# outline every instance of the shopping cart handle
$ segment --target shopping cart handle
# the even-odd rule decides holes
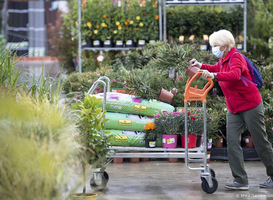
[[[186,84],[184,98],[184,103],[186,103],[189,101],[201,101],[205,103],[207,102],[206,100],[206,96],[209,91],[210,91],[213,86],[213,81],[211,78],[207,78],[208,82],[204,87],[202,90],[197,88],[197,86],[196,84],[194,88],[192,87],[190,87],[194,80],[200,77],[201,74],[202,76],[202,70],[201,70],[194,75],[194,76],[189,78]]]

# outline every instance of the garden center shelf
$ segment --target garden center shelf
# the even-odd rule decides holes
[[[134,49],[139,48],[137,47],[84,47],[86,48],[82,48],[82,50],[86,50],[90,51],[88,50],[95,51],[120,51]]]
[[[159,148],[161,147],[156,148],[136,147],[131,147],[115,146],[111,146],[109,149],[116,151],[109,157],[114,158],[185,158],[185,148]],[[192,159],[203,159],[204,157],[203,147],[200,147],[196,148],[188,149],[189,153],[189,158]],[[199,161],[201,160],[197,160],[195,161]]]
[[[175,6],[194,6],[221,5],[234,5],[243,6],[244,8],[244,47],[243,45],[244,51],[247,51],[246,47],[247,23],[247,0],[158,0],[159,4],[158,8],[159,22],[159,40],[163,40],[163,41],[167,42],[167,22],[166,7]],[[79,61],[78,65],[79,69],[79,72],[82,73],[82,65],[81,54],[83,49],[81,44],[82,40],[81,27],[81,7],[82,0],[78,0],[78,33],[79,31],[78,38],[78,55]],[[121,50],[126,50],[126,47],[123,47],[119,49],[115,48],[84,48],[84,50],[100,51]]]
[[[240,5],[244,3],[244,0],[166,0],[166,4],[167,6],[170,5],[174,6],[185,5],[229,5],[231,4],[236,5]]]

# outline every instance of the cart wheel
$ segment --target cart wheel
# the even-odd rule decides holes
[[[214,170],[210,168],[209,168],[211,176],[215,178],[216,176],[216,174]],[[202,176],[201,179],[203,182]],[[204,172],[203,170],[202,172]]]
[[[210,168],[210,172],[211,176],[215,178],[216,176],[215,171],[214,170]]]
[[[216,179],[213,177],[211,177],[213,185],[212,188],[210,188],[208,183],[206,179],[204,177],[202,180],[202,184],[201,184],[203,191],[207,193],[207,194],[211,194],[215,192],[216,191],[218,187],[218,183]]]
[[[107,172],[105,171],[104,171],[102,176],[101,177],[101,181],[96,181],[94,175],[93,176],[90,180],[90,185],[93,190],[97,191],[101,191],[105,189],[109,179],[109,176]]]

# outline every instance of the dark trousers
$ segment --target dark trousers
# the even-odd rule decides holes
[[[229,112],[227,114],[227,147],[229,163],[233,176],[235,181],[242,184],[248,184],[248,179],[247,174],[244,168],[244,164],[243,151],[241,147],[241,135],[247,128],[251,135],[257,152],[261,160],[264,164],[266,168],[267,175],[273,177],[273,155],[272,146],[268,139],[265,126],[264,117],[264,110],[263,103],[260,103],[257,107],[250,110],[234,114]]]

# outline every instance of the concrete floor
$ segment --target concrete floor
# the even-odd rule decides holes
[[[212,169],[214,169],[218,183],[218,188],[216,192],[212,194],[207,194],[201,189],[200,171],[192,171],[186,168],[185,163],[181,161],[173,163],[164,160],[162,161],[152,161],[135,163],[125,162],[121,164],[109,164],[106,170],[109,175],[109,181],[105,190],[101,192],[96,192],[98,195],[97,200],[178,200],[182,199],[199,200],[238,199],[273,199],[273,189],[263,189],[258,187],[259,183],[264,182],[267,178],[263,164],[259,161],[245,161],[245,168],[248,173],[249,179],[249,191],[231,191],[224,188],[225,184],[233,181],[229,166],[229,164],[225,161],[211,161],[209,164]],[[94,192],[89,186],[86,192]],[[197,167],[200,165],[195,162],[192,166]]]

